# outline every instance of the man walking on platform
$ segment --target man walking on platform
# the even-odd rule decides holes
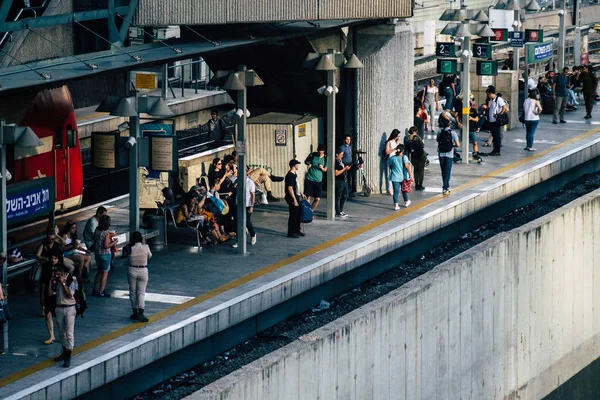
[[[349,216],[343,211],[346,200],[348,196],[348,188],[347,179],[348,171],[351,167],[343,164],[343,159],[344,151],[340,147],[337,151],[335,161],[335,209],[336,215],[342,218],[346,218]]]
[[[460,147],[460,143],[457,134],[449,128],[444,128],[438,132],[437,136],[438,148],[438,155],[441,171],[443,184],[442,185],[442,194],[446,195],[450,194],[450,181],[452,166],[454,158],[454,147]]]
[[[585,103],[586,111],[585,119],[589,119],[592,118],[591,114],[595,101],[596,91],[598,84],[598,80],[590,66],[584,65],[582,73],[580,75],[579,79],[582,86],[582,91]]]
[[[561,74],[555,76],[553,83],[553,89],[555,104],[553,115],[553,119],[552,123],[557,125],[560,120],[560,123],[567,123],[564,119],[568,96],[568,88],[570,83],[569,72],[569,68],[564,67]]]
[[[298,167],[301,163],[297,160],[294,159],[289,162],[290,171],[285,175],[285,199],[289,207],[288,229],[287,236],[293,238],[298,238],[301,236],[305,236],[305,234],[301,232],[300,221],[300,206],[299,204],[300,200],[303,196],[299,190],[297,173]]]
[[[344,137],[344,143],[340,146],[344,153],[343,157],[343,161],[344,165],[351,167],[349,171],[351,170],[353,163],[353,155],[351,143],[351,136],[347,134]],[[355,197],[353,188],[354,184],[352,173],[348,173],[348,180],[347,180],[349,192],[349,198]]]
[[[488,99],[488,108],[489,112],[488,117],[488,124],[491,136],[492,135],[493,151],[487,154],[490,156],[500,156],[501,154],[502,141],[503,137],[502,130],[503,128],[497,120],[499,114],[507,112],[506,104],[502,98],[496,95],[496,90],[494,86],[490,85],[487,89],[486,92]]]

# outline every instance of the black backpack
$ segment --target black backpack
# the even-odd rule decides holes
[[[409,152],[411,161],[414,160],[420,160],[424,153],[424,148],[417,142],[419,141],[410,141],[409,144]]]
[[[452,136],[452,132],[450,128],[442,129],[437,139],[438,143],[438,152],[442,153],[446,153],[451,151],[454,147],[454,142]]]

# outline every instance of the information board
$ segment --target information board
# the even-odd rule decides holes
[[[49,214],[53,212],[55,207],[55,179],[52,177],[46,177],[7,185],[7,199],[6,206],[8,226],[12,226],[30,221]]]
[[[502,28],[492,28],[492,32],[493,31],[495,36],[491,38],[490,37],[490,41],[495,42],[504,42],[508,41],[508,29]]]
[[[526,43],[535,42],[542,43],[544,38],[543,31],[542,29],[526,29],[525,32],[525,41]]]
[[[436,56],[445,57],[455,57],[455,43],[453,42],[436,42]]]
[[[509,40],[511,47],[520,48],[524,46],[524,32],[520,31],[512,31],[514,32],[509,32]]]
[[[154,171],[169,172],[177,171],[178,167],[177,156],[177,137],[173,136],[158,134],[147,135],[150,142],[150,169]]]
[[[540,44],[530,43],[526,43],[526,63],[531,64],[546,61],[553,57],[553,44],[552,40]]]
[[[437,73],[444,74],[456,74],[457,72],[457,60],[447,59],[438,59],[437,62]]]
[[[484,61],[480,60],[477,60],[476,67],[476,74],[479,76],[494,76],[498,75],[498,62],[494,60],[488,60]]]
[[[110,132],[92,132],[92,164],[94,168],[107,169],[114,169],[118,168],[118,147],[120,132],[118,131],[114,131]]]
[[[472,48],[473,52],[473,57],[478,58],[492,59],[492,45],[487,43],[474,43]]]

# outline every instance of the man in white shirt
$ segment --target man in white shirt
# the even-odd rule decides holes
[[[492,156],[500,156],[501,154],[502,141],[503,137],[502,130],[502,126],[497,121],[498,115],[507,112],[506,104],[502,98],[496,95],[496,90],[494,86],[490,85],[487,89],[486,92],[488,100],[488,124],[490,132],[493,138],[493,150],[487,155]]]

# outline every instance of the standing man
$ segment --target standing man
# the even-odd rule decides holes
[[[289,162],[290,171],[285,175],[285,199],[289,207],[288,230],[287,236],[293,238],[298,238],[301,236],[305,236],[305,234],[301,232],[300,221],[300,207],[299,203],[303,195],[301,195],[298,185],[298,179],[297,175],[298,167],[301,163],[297,160],[293,159]]]
[[[228,134],[224,121],[218,117],[218,110],[212,108],[211,113],[211,117],[207,123],[209,132],[209,140],[217,142],[223,142]]]
[[[107,209],[103,206],[99,206],[94,216],[87,220],[84,230],[83,234],[84,242],[88,251],[94,252],[94,233],[98,225],[99,221],[101,217],[107,214]]]
[[[569,74],[569,67],[564,67],[561,74],[556,75],[553,81],[552,88],[554,94],[555,104],[553,115],[553,124],[558,124],[559,119],[560,117],[560,123],[566,123],[564,116],[566,108],[568,96],[568,88],[570,83]]]
[[[351,140],[352,140],[350,135],[346,134],[344,137],[344,143],[340,146],[344,153],[343,157],[343,161],[344,165],[351,167],[349,171],[353,170],[352,169],[353,161],[353,154],[351,144]],[[348,180],[349,198],[355,197],[353,187],[355,183],[353,179],[352,173],[348,173]]]
[[[325,147],[323,144],[319,144],[316,153],[312,153],[306,158],[305,163],[308,167],[308,171],[306,177],[304,191],[305,196],[307,197],[309,202],[311,202],[311,196],[313,199],[311,207],[314,213],[319,203],[322,195],[322,187],[323,173],[328,170],[328,163],[327,156],[325,156]]]
[[[349,216],[343,211],[346,200],[348,196],[348,188],[347,179],[348,171],[351,167],[344,164],[343,160],[344,152],[342,148],[337,149],[335,161],[335,208],[336,216],[346,219]]]
[[[76,314],[76,307],[75,292],[78,288],[78,284],[76,279],[70,275],[65,266],[55,272],[53,290],[56,294],[56,318],[59,338],[63,348],[62,354],[55,358],[54,361],[63,361],[62,367],[69,368],[71,363],[71,356],[74,346],[74,326]]]
[[[438,154],[442,177],[443,184],[442,189],[442,194],[446,195],[450,194],[450,179],[454,156],[454,147],[460,147],[460,143],[457,134],[452,130],[448,128],[444,128],[438,132],[437,136],[438,148]]]
[[[245,195],[246,217],[246,227],[251,238],[251,245],[255,245],[257,241],[256,234],[252,223],[251,218],[253,211],[253,207],[256,199],[255,195],[256,187],[254,183],[250,177],[246,176],[246,191]],[[237,242],[231,247],[237,248],[238,244]],[[238,238],[242,232],[238,232],[237,234]]]
[[[486,92],[488,100],[488,124],[490,132],[492,136],[493,150],[487,155],[492,156],[500,156],[501,154],[502,141],[503,137],[502,130],[502,126],[497,121],[497,117],[499,114],[507,112],[506,104],[502,98],[496,95],[496,91],[494,86],[490,85],[487,89]]]
[[[598,80],[590,66],[584,65],[583,70],[580,75],[580,81],[582,85],[582,91],[584,98],[586,110],[586,114],[584,118],[588,119],[592,118],[591,114],[595,101],[596,91],[598,84]]]

